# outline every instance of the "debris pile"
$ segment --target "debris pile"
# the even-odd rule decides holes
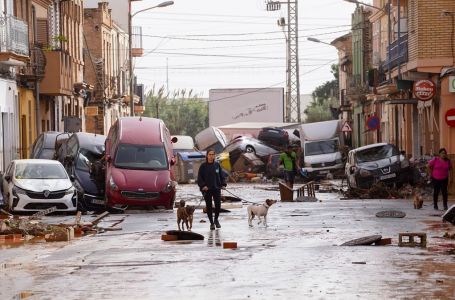
[[[47,210],[39,212],[31,216],[14,216],[5,211],[0,211],[0,236],[15,235],[19,235],[28,239],[35,237],[42,237],[47,241],[69,241],[77,237],[89,234],[99,233],[112,230],[121,230],[121,228],[113,228],[115,224],[111,227],[107,228],[99,227],[98,224],[102,219],[109,215],[109,212],[105,212],[98,216],[90,222],[81,223],[81,212],[77,213],[75,222],[72,224],[48,224],[39,220],[43,216],[55,210],[51,208]]]
[[[389,186],[382,182],[377,182],[372,185],[369,189],[353,188],[349,188],[347,191],[343,192],[345,197],[348,199],[391,199],[406,198],[409,192],[407,186],[403,189],[399,189]]]

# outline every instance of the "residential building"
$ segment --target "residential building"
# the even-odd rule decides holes
[[[352,34],[349,33],[337,38],[330,43],[338,49],[338,56],[339,92],[338,90],[339,100],[340,118],[343,124],[343,128],[350,128],[351,130],[345,132],[346,143],[348,146],[352,146],[352,131],[353,122],[351,96],[348,98],[348,89],[353,77],[352,59]],[[344,127],[346,123],[348,127]]]
[[[28,27],[25,21],[14,16],[15,9],[13,0],[5,0],[0,2],[0,96],[0,161],[0,171],[4,171],[11,160],[18,158],[20,154],[21,150],[19,135],[20,130],[19,121],[25,108],[20,104],[16,79],[17,67],[25,65],[29,58]]]
[[[128,94],[129,73],[128,66],[128,35],[118,26],[113,22],[111,12],[107,2],[99,2],[97,8],[88,8],[84,9],[84,24],[85,46],[86,53],[85,58],[85,66],[84,77],[87,83],[95,87],[91,99],[88,103],[87,112],[92,112],[86,118],[86,127],[88,132],[107,134],[111,125],[120,117],[129,114],[129,107],[127,102],[125,101]]]

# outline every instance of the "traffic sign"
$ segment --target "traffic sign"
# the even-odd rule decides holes
[[[445,115],[445,119],[448,126],[453,127],[455,127],[455,108],[452,108],[447,111]]]
[[[379,117],[375,116],[370,116],[367,120],[366,124],[369,130],[375,130],[379,129],[380,125],[380,121]]]
[[[341,131],[344,132],[352,132],[352,129],[348,122],[346,121],[343,126]]]

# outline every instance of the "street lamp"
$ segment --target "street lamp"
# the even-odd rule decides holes
[[[130,100],[130,107],[131,113],[130,111],[131,116],[134,116],[134,82],[133,78],[134,78],[132,58],[132,18],[138,14],[139,13],[156,8],[159,8],[169,6],[174,4],[174,1],[165,1],[155,6],[143,9],[138,11],[133,14],[132,15],[131,2],[134,0],[129,0],[129,21],[128,25],[129,29],[129,38],[128,42],[129,46],[129,59],[130,81],[129,90]]]
[[[325,44],[333,46],[332,44],[325,42],[322,41],[316,38],[308,37],[307,40],[312,42]]]

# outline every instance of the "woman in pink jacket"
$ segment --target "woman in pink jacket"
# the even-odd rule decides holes
[[[448,209],[448,183],[452,181],[453,176],[452,171],[452,165],[450,160],[447,155],[447,152],[445,148],[441,148],[439,151],[439,156],[435,156],[430,162],[429,160],[428,166],[431,172],[431,176],[433,184],[434,190],[433,199],[434,205],[434,209],[437,210],[438,208],[438,201],[439,191],[442,191],[444,211]]]

